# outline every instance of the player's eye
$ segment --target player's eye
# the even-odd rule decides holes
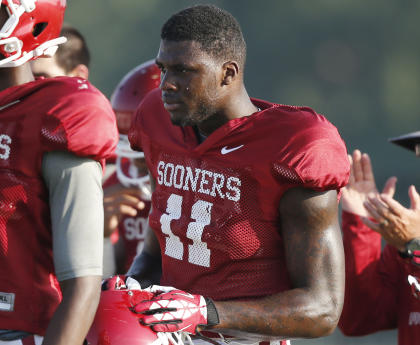
[[[176,69],[177,72],[182,73],[187,73],[189,71],[186,67],[182,66],[178,66]]]

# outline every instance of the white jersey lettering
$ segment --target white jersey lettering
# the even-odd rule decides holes
[[[221,173],[197,168],[192,168],[188,166],[184,166],[179,164],[167,163],[163,161],[159,161],[157,167],[157,184],[182,190],[196,192],[224,199],[226,198],[235,202],[239,201],[241,196],[241,181],[238,177],[232,176],[227,176]]]
[[[409,326],[420,325],[420,312],[410,312],[409,317]]]
[[[0,159],[6,160],[9,158],[11,149],[10,148],[11,142],[12,144],[12,140],[9,135],[4,134],[0,134]]]

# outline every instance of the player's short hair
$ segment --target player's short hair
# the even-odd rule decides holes
[[[55,55],[56,59],[58,65],[64,69],[66,73],[71,72],[78,64],[83,64],[89,67],[90,59],[90,54],[85,40],[82,34],[78,30],[73,27],[69,25],[63,25],[60,35],[67,38],[67,42],[59,46]]]
[[[201,47],[205,52],[214,57],[220,59],[231,59],[235,60],[243,67],[245,63],[246,55],[246,44],[239,24],[232,14],[213,5],[197,5],[185,9],[171,16],[162,27],[161,32],[161,39],[171,41],[195,41],[200,43]]]

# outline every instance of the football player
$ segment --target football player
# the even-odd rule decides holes
[[[35,77],[41,77],[48,78],[60,76],[78,77],[87,80],[89,76],[90,53],[85,39],[81,33],[75,28],[67,24],[62,27],[60,34],[68,40],[59,46],[56,52],[52,57],[45,56],[31,61],[31,68]],[[108,277],[116,273],[116,266],[114,248],[108,234],[104,233],[103,256],[103,277]],[[114,170],[115,154],[106,159],[106,168],[102,178],[103,182]]]
[[[81,344],[93,319],[99,300],[102,269],[103,206],[101,181],[103,161],[115,150],[118,138],[114,114],[106,97],[84,79],[65,77],[34,79],[29,61],[45,55],[53,55],[58,45],[66,40],[59,36],[66,5],[66,0],[2,0],[0,4],[0,240],[0,344]]]
[[[344,293],[344,258],[338,216],[338,192],[348,181],[349,165],[345,145],[334,126],[311,108],[281,105],[248,97],[244,82],[246,46],[239,24],[230,13],[211,5],[197,5],[174,14],[162,27],[160,46],[156,61],[161,71],[161,88],[150,92],[140,105],[129,133],[132,148],[144,152],[154,188],[149,224],[154,231],[148,231],[143,251],[135,260],[128,273],[143,283],[153,271],[154,265],[162,259],[161,290],[151,300],[138,303],[131,309],[142,316],[141,322],[158,332],[184,331],[193,334],[210,330],[222,342],[228,336],[252,342],[302,337],[309,338],[328,335],[335,329],[342,309]]]
[[[116,115],[117,123],[120,138],[117,148],[116,171],[103,183],[104,189],[105,236],[113,235],[117,241],[115,245],[117,262],[117,273],[121,274],[127,272],[136,254],[141,252],[144,242],[145,232],[147,228],[147,219],[150,208],[151,190],[148,172],[143,153],[131,150],[127,136],[128,131],[138,105],[147,93],[159,86],[160,80],[160,72],[153,59],[139,65],[127,73],[118,84],[111,97],[111,104]]]
[[[45,57],[33,60],[31,62],[32,71],[35,77],[44,77],[69,76],[82,78],[87,80],[89,76],[90,53],[85,39],[81,33],[75,28],[68,25],[63,25],[60,34],[68,40],[59,46],[56,53],[51,57]]]

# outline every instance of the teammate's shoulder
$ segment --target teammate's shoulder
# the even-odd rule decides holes
[[[161,95],[161,89],[159,88],[158,88],[151,90],[143,99],[140,105],[143,105],[143,107],[150,107],[163,106]]]
[[[158,88],[149,92],[143,99],[137,108],[135,118],[135,122],[144,122],[144,121],[153,123],[162,119],[160,116],[156,116],[156,114],[160,114],[167,111],[164,108],[161,96],[161,90]]]
[[[60,77],[48,78],[39,80],[43,91],[57,98],[73,98],[85,101],[91,99],[105,98],[101,91],[100,91],[87,80],[80,78],[76,77],[58,76]]]

